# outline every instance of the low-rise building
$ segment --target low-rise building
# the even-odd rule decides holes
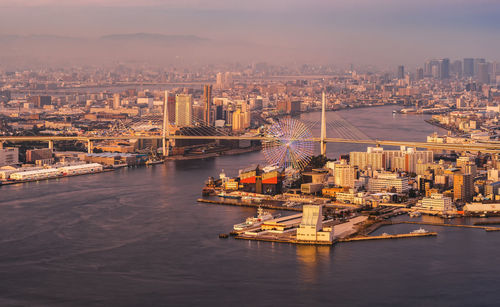
[[[424,197],[421,201],[421,206],[422,208],[427,210],[444,211],[449,211],[453,209],[452,203],[452,199],[441,194],[437,193],[433,194],[429,197]]]

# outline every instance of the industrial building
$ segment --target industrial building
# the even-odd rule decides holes
[[[57,177],[61,175],[61,171],[58,169],[51,168],[47,169],[44,169],[29,171],[14,173],[10,175],[10,179],[15,180],[39,180],[44,179],[53,178]]]
[[[88,164],[84,164],[71,166],[62,167],[58,169],[61,171],[62,175],[74,175],[91,173],[104,171],[103,170],[103,166],[101,164],[96,163],[92,163]]]
[[[240,182],[243,191],[261,194],[277,194],[282,192],[283,180],[283,172],[279,170],[275,169],[270,170],[266,171],[258,166],[257,167],[253,167],[240,171]]]
[[[57,168],[48,168],[29,170],[21,169],[16,172],[10,173],[10,180],[40,180],[58,177],[61,176],[68,176],[86,174],[99,172],[103,172],[103,165],[95,163],[91,163],[89,164],[81,164],[77,165],[65,166]]]

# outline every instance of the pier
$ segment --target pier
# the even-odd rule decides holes
[[[269,209],[276,210],[282,210],[289,211],[302,212],[302,208],[288,207],[270,204],[261,203],[239,202],[232,201],[218,200],[214,200],[199,198],[196,202],[211,204],[226,205],[231,206],[248,207]]]
[[[360,236],[342,239],[341,239],[337,242],[345,242],[360,241],[373,240],[390,239],[411,238],[420,237],[437,236],[437,232],[428,232],[426,233],[416,233],[400,234],[390,235],[368,236]]]
[[[402,221],[400,222],[395,222],[392,224],[409,224],[426,225],[435,226],[452,227],[469,228],[478,229],[482,229],[486,231],[500,231],[500,227],[495,227],[481,226],[473,225],[453,224],[440,223],[432,222],[422,222],[406,221]]]

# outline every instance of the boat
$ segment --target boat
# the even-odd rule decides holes
[[[412,211],[414,212],[410,212],[409,215],[411,217],[419,217],[421,216],[421,212],[417,211]]]
[[[237,195],[233,195],[225,193],[226,192],[222,192],[216,195],[223,198],[236,199],[241,199],[241,196]]]
[[[419,229],[412,231],[411,234],[422,234],[430,232],[422,228],[419,228]]]
[[[161,160],[154,160],[148,159],[145,163],[146,165],[150,165],[161,164],[165,161]]]
[[[234,230],[243,230],[250,227],[255,226],[259,226],[265,222],[265,221],[270,220],[274,218],[272,214],[270,212],[266,211],[259,207],[257,212],[258,212],[257,216],[255,217],[250,217],[245,220],[245,222],[239,224],[235,224],[233,227]]]

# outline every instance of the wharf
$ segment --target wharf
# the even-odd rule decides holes
[[[472,224],[476,226],[485,225],[500,225],[500,221],[496,220],[497,221],[481,221],[475,222]]]
[[[105,172],[110,172],[115,170],[113,169],[104,169],[101,171],[94,172],[79,174],[75,174],[61,175],[53,177],[40,179],[19,180],[13,181],[4,181],[0,182],[0,186],[5,185],[11,185],[27,183],[32,182],[36,182],[48,180],[60,179],[68,177],[81,176],[88,175],[97,174]]]
[[[263,203],[256,203],[238,202],[232,201],[216,200],[212,200],[200,198],[196,200],[198,202],[210,204],[228,205],[231,206],[248,207],[268,209],[277,210],[293,211],[298,212],[302,212],[302,208],[288,207]]]
[[[452,227],[469,228],[478,229],[482,229],[486,231],[500,231],[500,227],[493,227],[481,226],[473,225],[453,224],[440,223],[432,222],[422,222],[406,221],[402,221],[400,222],[393,222],[393,224],[413,224],[424,225],[437,226]]]
[[[437,232],[430,232],[426,233],[416,233],[400,234],[390,235],[368,236],[362,236],[347,238],[339,240],[339,242],[345,242],[360,241],[371,240],[392,239],[407,238],[422,237],[433,236],[437,236]]]
[[[266,237],[260,236],[260,237],[244,235],[239,235],[234,238],[237,239],[243,240],[262,241],[268,242],[287,243],[291,244],[308,245],[332,245],[336,242],[335,241],[331,242],[327,241],[300,241],[295,239],[279,238]]]

